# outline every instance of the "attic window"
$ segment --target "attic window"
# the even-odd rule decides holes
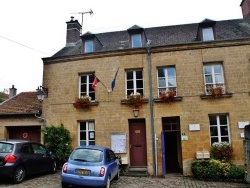
[[[85,43],[84,49],[85,53],[92,52],[93,52],[93,40],[86,40]]]
[[[213,29],[212,27],[208,27],[206,28],[202,28],[202,35],[203,41],[207,41],[214,40],[214,36]]]
[[[132,36],[131,34],[132,48],[142,47],[142,43],[141,34],[133,34]]]

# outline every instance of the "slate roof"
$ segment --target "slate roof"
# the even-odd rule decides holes
[[[166,26],[160,27],[144,28],[145,35],[147,39],[151,40],[151,47],[164,46],[181,44],[196,43],[205,42],[197,40],[197,35],[199,24],[210,22],[215,22],[216,38],[217,41],[223,40],[242,39],[246,38],[250,38],[250,24],[245,23],[243,19],[239,19],[219,21],[214,21],[206,19],[200,23],[186,24],[182,25]],[[99,51],[94,51],[97,52],[114,51],[118,50],[129,49],[129,35],[128,30],[139,28],[139,26],[135,25],[123,31],[110,32],[94,34],[103,46]],[[75,45],[63,47],[63,48],[51,57],[57,57],[73,55],[77,55],[81,54],[81,48],[82,42],[79,36],[79,41]],[[88,31],[86,35],[89,33]]]
[[[7,100],[2,103],[0,103],[0,116],[3,115],[26,115],[33,114],[37,113],[38,110],[41,110],[42,105],[41,104],[37,99],[36,92],[22,92]]]

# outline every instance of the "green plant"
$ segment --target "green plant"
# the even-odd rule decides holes
[[[131,93],[131,94],[127,96],[127,104],[130,106],[132,106],[136,108],[140,107],[143,103],[144,101],[144,96],[143,96],[139,93]]]
[[[75,103],[73,104],[75,108],[79,109],[83,109],[87,110],[90,109],[91,105],[91,97],[87,96],[83,96],[79,98],[76,98]]]
[[[69,130],[65,129],[62,123],[60,126],[56,127],[55,126],[45,127],[43,130],[44,145],[51,151],[56,154],[59,160],[59,165],[62,165],[68,158],[72,150],[71,144],[72,138],[71,139]]]
[[[2,92],[0,92],[0,103],[4,101],[4,93]]]
[[[233,150],[230,144],[231,143],[225,142],[214,142],[212,145],[212,146],[210,151],[212,158],[220,160],[229,161],[233,155]]]
[[[195,160],[192,164],[191,169],[193,174],[195,178],[199,179],[212,180],[221,180],[226,181],[224,180],[231,181],[242,181],[244,178],[244,170],[228,162],[224,162],[219,160],[212,159],[208,160],[201,159],[203,160]]]

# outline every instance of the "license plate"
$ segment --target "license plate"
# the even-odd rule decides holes
[[[76,169],[76,174],[81,175],[90,175],[90,170]]]

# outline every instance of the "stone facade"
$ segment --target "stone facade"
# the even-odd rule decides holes
[[[184,175],[191,175],[191,166],[192,160],[196,158],[196,151],[209,151],[211,146],[208,114],[228,114],[229,119],[230,137],[232,146],[234,150],[233,163],[244,167],[243,140],[240,135],[245,130],[238,127],[238,122],[250,121],[250,98],[249,94],[250,84],[249,68],[250,50],[250,40],[243,40],[239,41],[227,41],[214,43],[200,44],[179,45],[168,47],[156,47],[151,49],[150,58],[146,49],[137,49],[113,52],[104,52],[101,54],[89,54],[51,59],[44,59],[44,66],[43,85],[49,88],[49,96],[43,102],[43,115],[47,121],[47,126],[63,124],[70,132],[73,139],[72,146],[75,147],[79,144],[78,122],[92,120],[95,122],[95,131],[96,145],[111,146],[111,133],[124,133],[127,135],[126,144],[126,153],[120,155],[124,157],[129,157],[129,130],[128,119],[145,119],[146,124],[147,152],[147,161],[148,171],[150,175],[154,175],[154,168],[157,169],[156,175],[162,175],[162,145],[161,141],[162,123],[162,117],[179,117],[180,121],[180,129],[179,136],[181,148],[179,162]],[[169,104],[158,102],[153,102],[153,121],[151,120],[150,101],[143,104],[139,111],[139,117],[134,117],[132,108],[121,103],[122,99],[126,98],[125,71],[132,69],[143,69],[144,96],[150,100],[149,77],[148,66],[149,62],[149,58],[153,68],[151,72],[152,79],[153,97],[157,98],[157,67],[175,66],[178,92],[178,96],[182,96],[182,100],[173,102]],[[223,66],[225,82],[227,91],[233,94],[232,96],[218,99],[202,99],[201,97],[205,92],[204,86],[203,63],[221,62]],[[73,105],[75,98],[79,96],[79,73],[95,72],[96,75],[107,88],[106,88],[99,82],[96,89],[96,100],[98,104],[92,107],[89,111],[76,109]],[[154,124],[154,130],[156,137],[156,163],[154,160],[152,132],[152,121]],[[108,90],[118,67],[119,71],[116,80],[116,85],[113,92],[108,92]],[[189,131],[189,124],[200,124],[200,130],[194,131]],[[182,136],[188,139],[181,139]]]

